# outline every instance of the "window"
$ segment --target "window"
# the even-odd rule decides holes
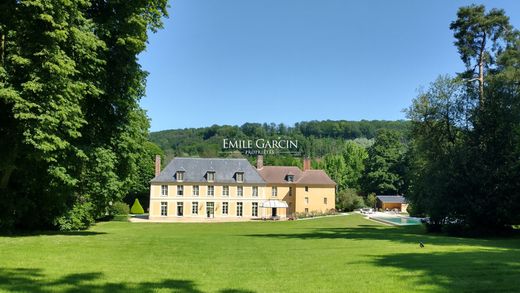
[[[208,182],[212,182],[215,181],[215,172],[213,171],[208,171],[207,174],[207,180]]]
[[[224,215],[228,215],[228,210],[229,206],[228,202],[223,202],[222,205],[222,214]]]
[[[327,201],[327,197],[324,197],[323,199],[323,203],[326,204],[327,204],[328,200]]]
[[[308,208],[305,208],[305,214],[308,214],[309,212]]]
[[[184,190],[182,185],[178,185],[177,188],[177,195],[179,196],[183,196],[183,190]]]
[[[253,186],[252,189],[252,196],[254,197],[258,197],[258,186]]]
[[[237,202],[237,206],[236,213],[237,211],[237,216],[241,217],[243,214],[243,203],[241,202]]]
[[[276,197],[277,195],[277,187],[272,187],[272,197]]]
[[[235,178],[236,176],[236,181],[239,182],[243,182],[244,177],[244,173],[242,172],[237,172]]]
[[[177,202],[177,216],[183,216],[183,202]]]
[[[167,196],[168,194],[168,186],[166,185],[161,185],[161,195],[163,196]]]
[[[252,215],[253,217],[257,217],[258,215],[258,204],[257,202],[253,202],[252,205]]]
[[[223,188],[222,195],[225,196],[229,196],[229,186],[223,186]]]
[[[309,188],[308,186],[305,186],[305,192],[308,192]]]
[[[161,216],[167,216],[168,208],[168,202],[161,202]]]
[[[198,202],[192,202],[192,213],[193,215],[197,215],[198,213]]]
[[[184,171],[177,171],[176,174],[176,179],[178,182],[182,182],[184,179]]]
[[[237,186],[237,196],[242,197],[243,195],[243,186]]]
[[[294,175],[287,175],[287,181],[290,182],[294,182]]]
[[[305,204],[309,204],[309,198],[307,197],[305,197]]]
[[[210,196],[214,196],[214,186],[208,186],[207,191],[207,195]]]
[[[194,185],[193,188],[193,196],[199,196],[199,187],[198,185]]]

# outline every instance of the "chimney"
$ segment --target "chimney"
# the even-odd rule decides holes
[[[257,167],[257,169],[259,169],[263,168],[263,155],[258,155],[257,158],[257,163],[256,161]]]
[[[310,158],[304,158],[303,163],[303,171],[306,171],[311,169],[311,162]]]
[[[161,170],[161,157],[160,155],[156,155],[155,160],[155,177],[156,177],[160,174]]]

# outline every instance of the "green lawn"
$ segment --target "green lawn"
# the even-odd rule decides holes
[[[366,220],[357,215],[350,215],[301,221],[192,224],[181,223],[175,224],[108,222],[97,224],[94,228],[84,232],[22,236],[0,237],[0,291],[35,292],[76,292],[80,291],[109,292],[276,292],[415,292],[420,291],[443,292],[479,292],[520,291],[520,238],[506,239],[473,239],[426,235],[421,227],[390,227]],[[418,241],[425,242],[425,248],[419,248]]]

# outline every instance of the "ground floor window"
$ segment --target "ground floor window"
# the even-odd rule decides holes
[[[258,204],[257,202],[253,202],[252,205],[252,215],[253,217],[257,217],[258,215]]]
[[[305,214],[308,214],[309,212],[308,208],[305,208]]]
[[[168,204],[168,202],[161,202],[161,216],[167,216]]]
[[[192,214],[197,215],[198,213],[198,202],[192,202]]]
[[[223,202],[222,205],[222,214],[224,215],[228,215],[228,210],[229,206],[228,202]]]
[[[237,211],[237,216],[241,217],[243,214],[243,203],[241,202],[237,202],[237,206],[236,213]]]
[[[214,216],[214,202],[206,202],[206,214],[207,218],[213,218]]]
[[[177,202],[177,216],[183,216],[183,202]]]

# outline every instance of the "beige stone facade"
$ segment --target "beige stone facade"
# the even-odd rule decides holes
[[[271,218],[281,219],[292,218],[299,214],[310,213],[325,213],[335,208],[335,184],[322,170],[301,170],[296,167],[285,167],[259,166],[255,168],[245,160],[227,159],[175,158],[161,173],[159,169],[151,183],[150,196],[149,219],[156,220],[186,221],[190,219],[197,220],[207,219],[230,220],[262,219]],[[263,208],[264,203],[269,200],[287,204],[287,208]],[[213,180],[208,182],[208,172],[213,174],[209,177]]]

